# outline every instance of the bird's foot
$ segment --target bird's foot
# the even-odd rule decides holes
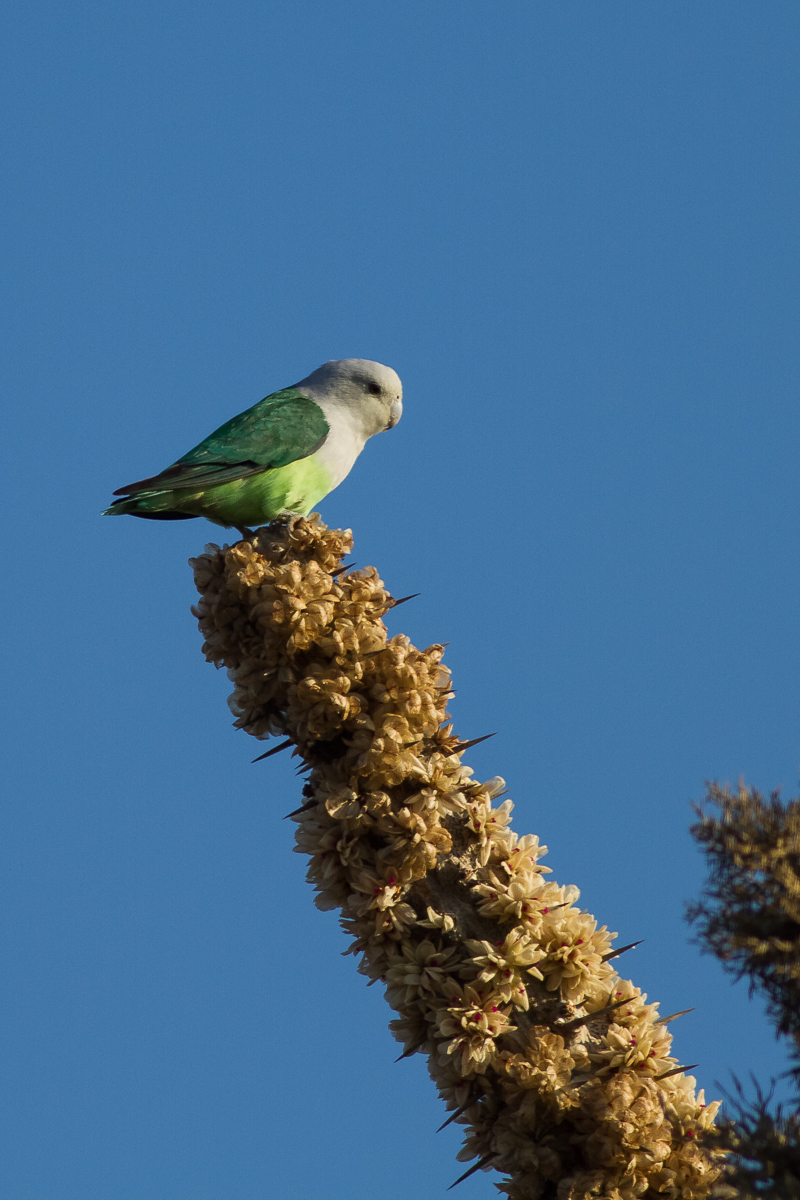
[[[245,526],[239,526],[237,525],[233,527],[236,528],[240,535],[242,540],[252,540],[255,535],[254,531]]]

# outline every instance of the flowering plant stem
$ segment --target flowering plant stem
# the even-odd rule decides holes
[[[227,668],[235,689],[229,701],[237,726],[260,739],[278,738],[291,744],[308,773],[301,807],[292,816],[320,909],[340,909],[362,974],[383,984],[398,1018],[390,1024],[404,1056],[424,1054],[438,1091],[466,1134],[460,1160],[474,1163],[460,1178],[478,1169],[499,1171],[504,1177],[496,1186],[514,1200],[594,1197],[704,1197],[719,1176],[719,1164],[698,1138],[716,1113],[671,1053],[671,1034],[646,995],[614,971],[613,935],[578,906],[579,889],[546,880],[545,849],[532,834],[520,837],[509,828],[512,804],[499,777],[479,783],[461,759],[467,745],[447,723],[450,680],[440,644],[419,651],[402,635],[389,638],[382,617],[396,604],[374,569],[342,570],[351,532],[330,530],[314,515],[272,525],[231,547],[210,546],[192,563],[201,599],[196,609],[208,661]]]

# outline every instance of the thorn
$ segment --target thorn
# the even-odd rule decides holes
[[[424,1046],[427,1040],[427,1037],[425,1037],[405,1050],[403,1052],[395,1061],[395,1063],[399,1062],[404,1059],[411,1056]]]
[[[699,1066],[699,1063],[683,1066],[679,1066],[654,1077],[654,1080],[660,1080],[687,1071],[691,1070]]]
[[[422,593],[415,593],[393,601],[391,608],[396,607],[414,598],[416,598]]]
[[[481,1159],[457,1179],[447,1190],[451,1190],[460,1183],[464,1181],[476,1172],[488,1164],[495,1155],[494,1152],[490,1152]]]
[[[320,800],[314,799],[307,802],[292,812],[283,817],[284,820],[304,812],[318,805]]]
[[[296,771],[296,775],[300,775],[304,772],[312,769],[314,764],[310,763],[307,763],[302,766]]]
[[[604,962],[608,961],[643,943],[644,939],[639,939],[641,940],[629,944],[619,949],[602,956],[601,961]]]
[[[492,737],[497,736],[496,732],[461,743],[455,747],[453,753],[461,754],[468,749]]]
[[[582,1025],[597,1017],[610,1013],[621,1006],[632,1002],[631,998],[627,998],[585,1015],[573,1019],[562,1024],[553,1025],[553,1028],[556,1032],[567,1031],[578,1028]]]
[[[332,578],[336,578],[343,573],[348,570],[356,566],[356,562],[351,562],[353,563],[346,564],[336,569],[330,573]]]
[[[660,1025],[665,1025],[683,1015],[695,1011],[695,1008],[691,1008],[686,1010],[682,1010],[661,1018],[656,1021],[655,1024]]]
[[[268,758],[293,745],[293,741],[290,739],[287,740],[264,753],[253,760],[252,763],[258,762]]]
[[[477,1103],[477,1099],[468,1099],[464,1104],[450,1114],[449,1116],[436,1132],[440,1132],[454,1121],[471,1107]]]

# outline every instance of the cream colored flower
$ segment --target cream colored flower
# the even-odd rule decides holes
[[[599,929],[590,914],[571,909],[563,909],[545,918],[542,943],[547,955],[540,963],[547,989],[551,991],[560,989],[562,997],[572,1003],[578,1003],[588,994],[595,994],[604,982],[614,974],[612,966],[603,962],[603,956],[610,951],[611,943],[616,934],[609,933],[605,926]]]
[[[436,912],[432,907],[428,907],[427,912],[427,919],[422,919],[418,922],[422,927],[439,929],[446,933],[452,932],[456,926],[453,918],[450,914]]]
[[[372,870],[363,868],[352,872],[351,881],[354,891],[349,908],[360,916],[372,909],[384,910],[399,902],[402,888],[402,884],[396,870],[388,867],[384,875],[379,876]]]
[[[563,1037],[542,1026],[533,1026],[529,1031],[527,1048],[524,1053],[501,1055],[498,1065],[502,1072],[523,1089],[550,1092],[568,1085],[576,1064],[572,1054],[566,1045]]]
[[[386,939],[398,940],[408,937],[410,931],[416,923],[416,914],[409,904],[401,902],[388,907],[369,911],[365,914],[372,922],[370,938],[377,945]],[[351,901],[347,901],[345,906],[349,907]]]
[[[477,972],[476,982],[486,987],[504,1003],[509,1003],[524,1010],[530,1008],[526,982],[526,975],[542,980],[543,976],[535,964],[545,956],[545,952],[534,944],[527,932],[513,929],[504,940],[493,946],[487,941],[466,940],[465,945],[473,957],[466,967]]]
[[[601,1070],[612,1071],[631,1069],[654,1075],[667,1071],[678,1064],[674,1058],[669,1057],[671,1038],[665,1027],[656,1025],[644,1019],[620,1024],[615,1019],[608,1027],[599,1047],[591,1053],[591,1059],[601,1065]]]
[[[355,818],[363,813],[361,799],[358,793],[352,789],[345,786],[337,786],[328,791],[327,795],[321,794],[320,799],[329,815],[338,820],[350,819]]]
[[[385,845],[380,852],[380,857],[396,864],[398,873],[404,882],[423,877],[436,863],[438,854],[448,852],[452,847],[452,839],[447,830],[439,824],[438,811],[428,812],[424,816],[403,806],[399,811],[387,814],[379,818],[377,827],[385,840]]]
[[[396,1009],[404,1006],[426,993],[430,996],[439,995],[449,974],[455,972],[460,960],[455,948],[444,948],[427,939],[415,945],[401,945],[399,953],[391,956],[385,973],[387,1001]]]
[[[519,836],[513,832],[507,858],[502,865],[504,870],[511,876],[521,872],[539,873],[544,872],[550,873],[550,869],[539,864],[537,860],[547,854],[548,850],[547,846],[540,845],[538,835],[527,835]]]
[[[508,1008],[504,1009],[496,1001],[498,997],[470,985],[460,989],[453,983],[450,1005],[437,1013],[437,1026],[439,1035],[447,1040],[440,1050],[442,1056],[454,1055],[463,1075],[487,1068],[495,1054],[495,1039],[509,1028]]]
[[[513,834],[507,829],[514,803],[510,800],[504,801],[496,810],[491,807],[491,799],[505,788],[505,781],[500,777],[495,777],[482,785],[471,788],[468,792],[466,810],[468,827],[475,833],[479,846],[479,862],[485,867],[494,852],[505,858],[513,842]]]
[[[553,911],[573,903],[580,896],[577,888],[561,888],[557,885],[544,883],[540,872],[550,869],[542,867],[532,871],[523,859],[517,863],[514,872],[509,871],[507,860],[485,872],[484,881],[475,886],[475,893],[483,898],[479,905],[479,911],[484,915],[494,917],[503,922],[511,920],[524,923],[533,935],[540,936],[543,928],[543,918]]]

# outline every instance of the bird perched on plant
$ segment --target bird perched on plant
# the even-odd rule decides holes
[[[103,515],[128,514],[148,519],[177,520],[202,516],[219,525],[237,528],[243,536],[250,536],[250,526],[268,523],[283,515],[305,515],[326,495],[344,480],[369,437],[396,425],[402,414],[402,383],[393,369],[376,362],[358,358],[328,361],[294,386],[275,392],[225,423],[163,472],[114,491],[119,497]]]

